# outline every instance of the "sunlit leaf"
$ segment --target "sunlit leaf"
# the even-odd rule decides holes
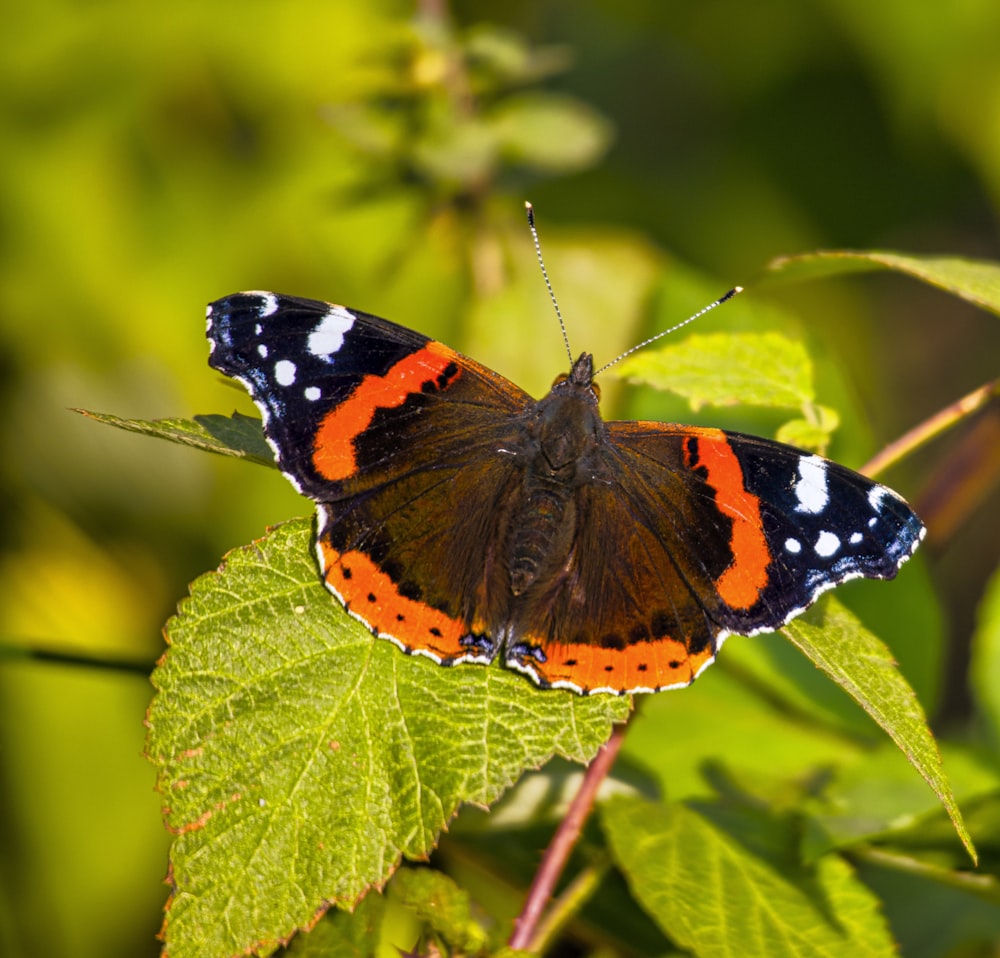
[[[623,361],[615,370],[619,375],[673,392],[686,398],[695,410],[707,405],[725,406],[743,403],[771,408],[800,409],[814,401],[812,363],[802,343],[774,332],[732,334],[693,334],[679,342],[641,351]]]
[[[218,454],[248,459],[263,465],[275,465],[274,456],[264,437],[260,420],[236,412],[230,417],[215,414],[198,416],[194,420],[176,419],[143,420],[125,419],[109,414],[97,413],[85,410],[76,410],[90,419],[128,431],[167,440]]]
[[[794,861],[792,835],[761,818],[755,823],[745,820],[732,832],[701,812],[683,804],[663,805],[640,799],[619,799],[602,810],[602,818],[612,851],[636,899],[674,942],[702,958],[782,958],[786,956],[856,955],[888,958],[897,953],[875,896],[857,879],[849,865],[837,856],[827,856],[808,869]]]
[[[787,279],[802,280],[847,273],[864,272],[874,270],[890,270],[906,274],[956,295],[988,310],[1000,314],[1000,263],[951,257],[917,256],[888,251],[821,251],[812,253],[777,258],[771,261],[769,268],[773,273]]]
[[[796,418],[783,423],[776,432],[775,439],[781,442],[817,452],[824,452],[830,441],[831,436],[839,424],[839,415],[831,408],[816,404],[811,407],[813,414],[812,419]]]
[[[956,831],[974,860],[976,853],[942,766],[938,750],[917,697],[898,669],[887,648],[846,609],[832,597],[783,628],[783,632],[809,659],[847,692],[878,724],[892,739],[937,795],[951,818]]]

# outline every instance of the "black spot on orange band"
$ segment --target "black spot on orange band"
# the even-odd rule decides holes
[[[369,427],[378,409],[397,408],[413,395],[445,388],[461,374],[454,351],[434,341],[429,341],[423,348],[397,362],[383,375],[366,375],[346,400],[329,411],[321,422],[314,440],[313,467],[322,478],[333,481],[343,480],[355,474],[358,468],[353,441]]]
[[[584,691],[607,689],[622,692],[641,689],[656,689],[689,684],[714,657],[714,642],[706,642],[702,651],[693,654],[684,643],[671,639],[661,639],[619,649],[594,645],[543,643],[533,647],[541,649],[542,656],[532,656],[528,662],[526,653],[518,656],[519,663],[534,672],[544,686],[571,687]],[[527,639],[523,644],[526,652],[533,646]]]
[[[321,539],[320,548],[324,581],[354,615],[360,618],[378,634],[392,638],[409,651],[426,653],[445,664],[470,658],[470,633],[475,632],[465,624],[418,600],[408,598],[390,576],[367,555],[359,550],[341,553]]]

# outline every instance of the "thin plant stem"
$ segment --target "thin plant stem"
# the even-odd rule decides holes
[[[876,476],[922,445],[944,432],[986,405],[991,400],[1000,394],[1000,379],[994,379],[940,410],[888,445],[871,459],[860,471],[871,477]]]
[[[594,803],[598,790],[612,767],[624,740],[625,724],[615,727],[610,737],[587,768],[581,785],[545,852],[509,941],[509,946],[514,949],[526,949],[534,939],[545,908]]]
[[[536,930],[525,950],[535,954],[543,955],[549,946],[597,890],[601,882],[611,868],[611,860],[606,854],[600,861],[581,870],[554,902],[552,906],[542,917],[536,926]]]

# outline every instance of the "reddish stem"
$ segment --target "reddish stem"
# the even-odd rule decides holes
[[[874,477],[912,451],[969,416],[1000,394],[1000,380],[992,380],[942,409],[888,445],[859,470],[866,475]]]
[[[623,742],[626,725],[615,726],[611,736],[586,769],[581,785],[545,852],[509,941],[511,949],[527,949],[539,924],[542,915],[594,803],[598,790],[612,767]]]

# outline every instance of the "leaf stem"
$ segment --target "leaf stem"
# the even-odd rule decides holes
[[[604,855],[599,861],[583,869],[569,884],[538,923],[535,931],[525,949],[534,954],[544,954],[548,947],[594,893],[611,867],[610,856]]]
[[[873,457],[860,471],[873,478],[917,448],[934,438],[984,406],[992,399],[1000,394],[1000,379],[994,379],[947,406],[925,420],[888,445]]]
[[[10,659],[32,661],[105,670],[140,675],[147,679],[153,670],[155,663],[151,660],[146,661],[142,660],[117,657],[110,653],[101,653],[82,650],[74,650],[40,647],[27,647],[19,645],[9,645],[0,639],[0,659]]]
[[[537,936],[544,909],[561,874],[571,851],[593,806],[598,790],[610,771],[624,740],[626,724],[616,725],[610,737],[586,769],[581,786],[545,852],[509,941],[509,947],[513,949],[526,949]]]

